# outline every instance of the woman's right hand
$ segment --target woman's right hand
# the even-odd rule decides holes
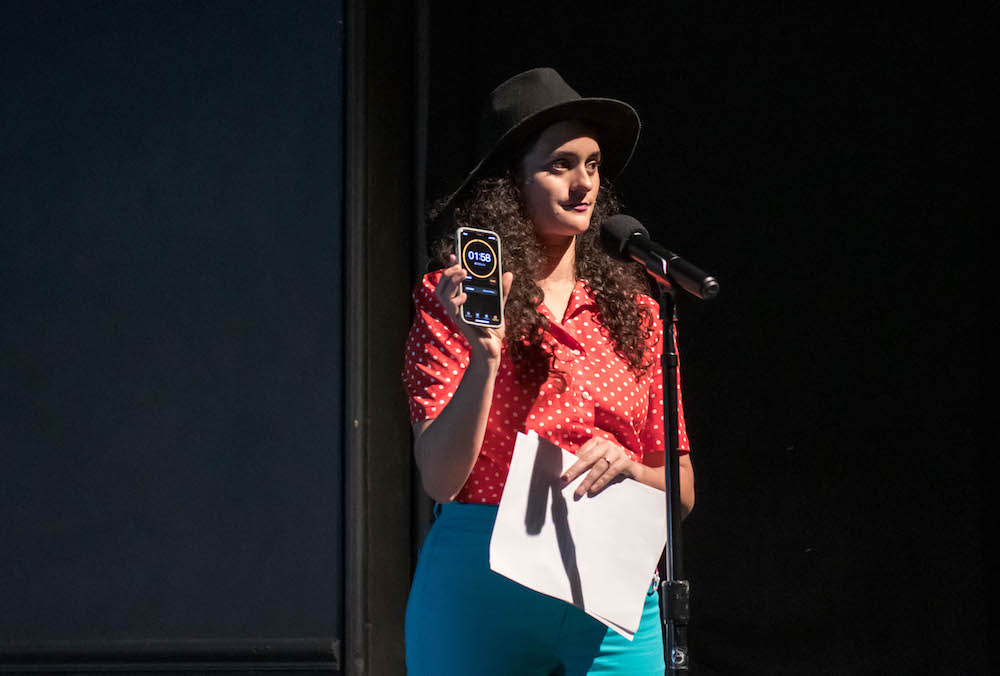
[[[457,262],[456,256],[452,253],[449,257],[449,263],[436,287],[435,292],[439,302],[458,327],[469,343],[474,357],[478,354],[490,361],[499,362],[505,331],[503,324],[498,328],[471,326],[460,318],[460,309],[467,299],[467,294],[459,291],[459,285],[467,276],[467,272]],[[504,306],[513,280],[513,274],[508,272],[503,275],[501,282],[503,290],[501,302]]]

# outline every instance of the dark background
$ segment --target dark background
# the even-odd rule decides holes
[[[3,2],[0,41],[0,651],[11,641],[205,639],[336,637],[358,626],[341,665],[353,673],[396,673],[402,661],[402,615],[408,571],[410,478],[400,369],[410,274],[415,282],[421,228],[414,223],[422,185],[431,199],[452,190],[475,160],[477,107],[494,85],[524,68],[553,65],[583,94],[618,97],[635,105],[645,125],[636,158],[615,185],[626,206],[660,241],[719,277],[723,293],[709,304],[681,298],[679,331],[688,428],[694,447],[698,503],[684,530],[686,571],[693,588],[690,644],[698,674],[988,673],[986,507],[996,466],[978,447],[982,273],[978,17],[919,8],[815,3],[464,3],[345,3],[355,10],[353,63],[344,69],[345,8],[334,2]],[[364,419],[345,426],[344,338],[357,305],[364,316]],[[371,510],[344,514],[343,440],[349,428],[368,434],[355,461]],[[363,103],[366,167],[360,172],[357,147],[346,163],[365,188],[344,193],[344,112]],[[355,305],[344,300],[345,239],[369,248]],[[344,562],[357,554],[363,587],[345,584]],[[343,84],[363,72],[363,101],[345,98]],[[363,531],[360,555],[344,539],[352,525]],[[414,509],[414,540],[424,524]]]
[[[690,646],[700,674],[784,674],[987,673],[983,493],[992,482],[976,445],[982,238],[975,162],[980,125],[975,16],[881,3],[681,3],[432,3],[428,191],[431,199],[452,190],[475,161],[477,108],[492,88],[520,70],[553,66],[583,95],[618,97],[635,105],[645,125],[636,156],[615,185],[626,206],[659,241],[719,277],[722,294],[708,304],[682,297],[679,329],[687,421],[697,479],[697,506],[684,527],[686,573],[692,584]]]
[[[2,114],[0,149],[0,648],[12,643],[78,642],[94,647],[108,641],[250,641],[342,636],[343,581],[342,362],[343,7],[337,2],[296,2],[293,12],[273,2],[4,2],[0,30]]]

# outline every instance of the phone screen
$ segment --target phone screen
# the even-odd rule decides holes
[[[501,278],[502,276],[499,235],[491,231],[468,228],[459,228],[456,234],[456,256],[469,274],[462,284],[462,291],[467,294],[467,299],[462,308],[462,319],[469,324],[494,327],[502,326]]]

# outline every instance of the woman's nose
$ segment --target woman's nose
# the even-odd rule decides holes
[[[589,192],[592,188],[594,184],[594,175],[589,172],[585,164],[581,164],[575,169],[573,177],[574,181],[572,187],[576,190],[585,191]]]

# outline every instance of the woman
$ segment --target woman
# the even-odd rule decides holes
[[[594,494],[622,476],[664,489],[663,401],[659,363],[663,333],[655,301],[645,295],[644,278],[634,265],[615,260],[602,251],[597,236],[601,222],[616,209],[616,201],[600,180],[616,175],[631,158],[640,126],[634,108],[616,100],[579,97],[552,69],[535,69],[513,77],[493,91],[483,125],[491,146],[461,186],[437,212],[436,220],[452,235],[456,225],[495,230],[501,235],[504,266],[504,325],[499,329],[472,327],[457,319],[465,297],[458,288],[466,273],[455,261],[453,236],[444,237],[438,248],[439,270],[426,275],[415,293],[416,318],[408,340],[404,379],[410,399],[416,460],[425,490],[442,508],[425,542],[408,603],[406,623],[407,664],[410,674],[502,674],[663,673],[662,636],[655,586],[651,585],[638,633],[631,643],[573,606],[533,591],[489,571],[488,544],[517,431],[533,430],[579,458],[562,477],[566,484],[585,473],[576,495]],[[693,472],[679,408],[680,499],[685,516],[694,504]]]

